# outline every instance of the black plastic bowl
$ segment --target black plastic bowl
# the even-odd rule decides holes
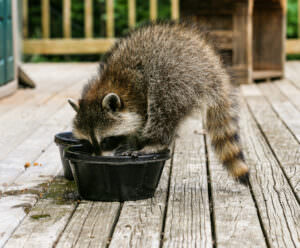
[[[65,148],[72,145],[76,145],[80,144],[80,140],[77,139],[73,137],[72,132],[63,132],[55,135],[55,142],[58,146],[61,158],[62,166],[63,164],[64,177],[69,180],[74,180],[70,166],[69,161],[65,158],[65,154],[64,152]]]
[[[93,156],[88,153],[82,145],[67,148],[65,154],[66,158],[69,159],[74,178],[78,188],[79,195],[84,199],[98,201],[119,201],[138,200],[153,197],[157,186],[166,160],[170,158],[169,150],[163,153],[144,155],[135,158],[128,156]]]

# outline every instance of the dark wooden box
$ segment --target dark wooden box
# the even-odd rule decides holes
[[[285,50],[284,46],[285,40],[286,0],[208,0],[204,1],[192,0],[181,1],[181,17],[192,19],[202,25],[210,31],[223,58],[226,64],[232,67],[238,84],[243,84],[252,82],[255,80],[260,80],[283,77],[284,73]]]

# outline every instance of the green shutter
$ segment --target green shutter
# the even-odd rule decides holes
[[[4,4],[4,0],[0,0],[0,85],[5,83],[6,79],[6,75],[5,56],[5,38],[4,33],[5,35],[4,20],[4,9],[5,11]]]
[[[11,0],[0,0],[0,85],[2,85],[14,79],[14,68],[13,45],[13,37],[11,9]]]
[[[13,80],[14,76],[14,66],[13,47],[13,43],[12,17],[11,4],[11,0],[5,0],[6,2],[6,38],[5,36],[6,42],[6,48],[5,46],[6,52],[6,82]]]

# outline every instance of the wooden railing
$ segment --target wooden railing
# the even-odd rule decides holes
[[[93,38],[93,0],[84,0],[84,30],[85,38],[72,38],[71,21],[71,0],[63,0],[63,38],[57,39],[50,38],[50,0],[41,0],[42,39],[28,39],[28,0],[23,0],[23,23],[24,45],[24,54],[92,54],[105,52],[115,43],[114,26],[114,0],[106,0],[106,38]],[[136,0],[128,0],[128,26],[131,28],[135,27],[136,23]],[[170,0],[171,15],[171,19],[175,20],[179,20],[179,0]],[[158,7],[157,0],[150,0],[150,20],[156,20],[158,15]]]
[[[300,54],[300,0],[298,0],[298,38],[296,39],[287,39],[286,42],[286,54]]]

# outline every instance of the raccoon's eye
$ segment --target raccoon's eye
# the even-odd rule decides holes
[[[118,95],[114,93],[109,93],[103,98],[102,103],[102,107],[107,110],[110,111],[114,112],[121,107],[121,101]]]

